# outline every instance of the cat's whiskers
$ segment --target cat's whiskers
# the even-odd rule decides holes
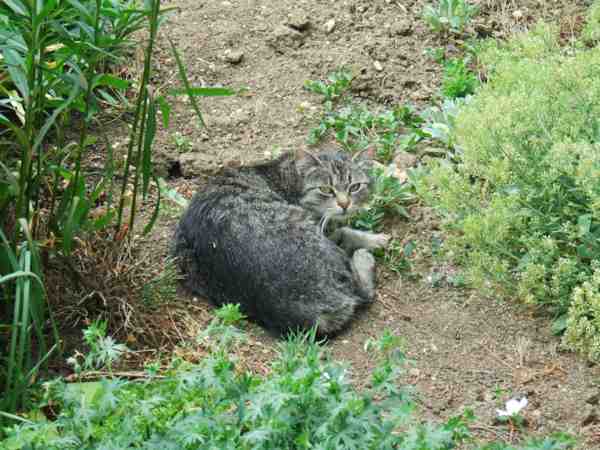
[[[320,227],[321,234],[325,234],[327,225],[331,217],[326,214],[321,217],[319,225]]]

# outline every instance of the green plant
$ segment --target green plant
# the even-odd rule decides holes
[[[154,306],[171,301],[176,298],[178,282],[180,278],[176,265],[172,259],[168,259],[165,263],[160,274],[159,274],[144,285],[142,293],[143,299],[146,304],[150,306]]]
[[[470,97],[464,98],[446,99],[438,106],[433,106],[425,110],[422,114],[424,122],[422,126],[422,131],[428,137],[441,142],[450,150],[456,153],[456,137],[455,132],[456,120],[461,108],[470,101]]]
[[[449,32],[458,33],[462,33],[469,22],[478,12],[478,7],[474,5],[470,5],[466,0],[438,0],[437,5],[428,5],[424,8],[423,17],[432,30],[439,33],[445,33]]]
[[[112,373],[112,366],[128,349],[124,344],[120,344],[114,341],[112,337],[106,335],[107,325],[106,321],[94,321],[83,331],[84,341],[88,347],[87,354],[83,355],[78,353],[68,359],[69,362],[77,373],[86,370],[97,370],[105,367]],[[83,362],[79,362],[83,357]]]
[[[586,19],[586,23],[582,31],[581,35],[584,43],[588,45],[592,45],[596,43],[600,40],[600,1],[595,1],[589,9],[587,15]]]
[[[335,102],[339,99],[349,90],[352,80],[352,74],[348,69],[341,68],[329,75],[326,81],[316,80],[318,81],[307,80],[305,83],[305,89],[311,92],[322,95],[326,111],[333,108]]]
[[[467,66],[467,59],[455,58],[446,61],[444,64],[444,77],[442,83],[442,93],[444,97],[452,99],[465,97],[474,93],[476,88],[479,83],[476,76]]]
[[[383,262],[390,270],[396,273],[403,274],[410,272],[412,268],[412,265],[410,259],[416,248],[416,244],[412,240],[403,245],[399,240],[392,240],[383,255]]]
[[[47,385],[45,404],[52,404],[58,415],[53,421],[9,416],[20,423],[7,430],[8,436],[2,444],[12,449],[128,448],[229,449],[374,449],[411,448],[423,450],[445,450],[454,448],[470,438],[467,425],[473,415],[468,412],[439,425],[424,423],[414,414],[416,407],[406,389],[396,384],[405,360],[401,338],[385,331],[380,339],[368,341],[365,348],[379,360],[377,368],[373,371],[370,386],[359,391],[353,385],[347,367],[332,360],[324,347],[316,341],[314,332],[292,335],[279,345],[278,355],[266,376],[260,377],[237,366],[231,354],[240,343],[240,331],[216,318],[207,331],[212,330],[211,338],[199,341],[210,343],[208,356],[195,365],[174,359],[170,368],[158,377],[150,370],[144,383],[107,378],[95,383],[66,384],[58,380]],[[532,450],[556,450],[569,448],[566,438],[557,439],[547,438],[520,448]],[[226,340],[220,339],[224,334],[231,337]]]
[[[57,329],[52,317],[49,317],[53,332],[54,344],[49,350],[45,334],[44,323],[48,315],[45,302],[46,301],[38,249],[32,239],[25,221],[21,219],[20,223],[29,239],[14,253],[7,238],[0,228],[0,256],[7,258],[1,262],[10,268],[0,272],[0,287],[4,288],[0,293],[0,299],[10,300],[9,295],[14,295],[13,301],[12,324],[7,354],[0,359],[6,368],[6,372],[2,371],[3,397],[0,401],[0,410],[15,411],[18,406],[27,404],[27,390],[31,379],[37,376],[40,369],[57,348],[59,340]],[[34,341],[38,350],[33,354]],[[0,306],[0,308],[6,307],[8,302]]]
[[[565,326],[566,330],[563,340],[564,344],[570,349],[583,353],[592,361],[600,361],[600,270],[596,269],[589,280],[584,282],[573,290],[571,302],[566,319]]]
[[[191,151],[191,150],[193,146],[192,141],[187,137],[183,135],[179,132],[176,132],[173,136],[173,141],[175,145],[178,152],[183,153]]]
[[[600,49],[563,51],[558,44],[558,33],[554,28],[542,25],[505,43],[489,43],[480,56],[490,75],[489,80],[460,111],[455,121],[454,137],[461,152],[457,165],[442,161],[432,164],[430,174],[423,178],[428,186],[417,191],[442,214],[449,237],[444,246],[466,267],[466,279],[478,287],[501,296],[516,296],[527,302],[545,305],[562,321],[571,304],[573,290],[592,277],[593,269],[600,261],[598,238],[600,234],[600,193],[597,182],[600,168],[599,134],[600,94]]]
[[[385,170],[381,169],[375,169],[373,185],[371,198],[368,207],[358,213],[351,221],[353,227],[370,231],[380,231],[383,226],[383,220],[387,213],[404,217],[409,217],[404,206],[414,198],[410,185],[401,183],[396,177],[386,174]]]
[[[423,119],[409,106],[400,106],[392,110],[386,110],[376,113],[371,111],[363,105],[357,104],[349,101],[338,107],[335,101],[349,88],[352,79],[349,73],[342,68],[329,76],[329,82],[313,81],[306,81],[307,89],[324,96],[325,107],[324,112],[317,127],[313,128],[310,132],[308,141],[310,145],[315,145],[331,132],[338,143],[346,150],[353,153],[364,150],[369,147],[374,147],[376,151],[376,158],[380,161],[386,163],[392,160],[396,150],[400,149],[410,151],[423,136],[419,126]]]
[[[153,173],[152,146],[157,126],[157,111],[161,109],[164,126],[168,125],[170,110],[165,96],[150,85],[153,48],[159,24],[165,11],[160,9],[160,0],[149,0],[140,5],[137,1],[105,0],[34,1],[13,0],[0,3],[0,103],[8,108],[0,117],[3,133],[10,145],[2,147],[0,151],[0,225],[10,244],[0,246],[0,278],[22,272],[21,262],[30,260],[33,273],[43,280],[43,261],[68,260],[80,236],[114,226],[116,242],[122,240],[134,229],[140,198],[146,200],[153,181],[159,184]],[[8,364],[11,368],[0,380],[7,385],[8,411],[14,411],[26,401],[26,387],[39,367],[48,355],[43,326],[50,316],[41,288],[26,277],[4,283],[1,298],[13,307],[10,335]],[[143,71],[139,82],[133,122],[122,172],[118,174],[112,147],[106,137],[105,165],[100,175],[85,168],[86,152],[100,140],[91,136],[90,129],[104,106],[120,108],[130,106],[122,94],[131,84],[109,72],[132,46],[132,34],[144,27],[149,29]],[[223,88],[195,88],[189,85],[179,55],[172,47],[185,89],[167,93],[171,95],[187,95],[203,124],[196,100],[197,96],[231,95],[233,91]],[[153,212],[143,232],[148,232],[157,218],[160,205],[160,188]],[[113,203],[114,182],[118,175],[122,183],[116,207]],[[75,142],[66,143],[64,128],[75,128]],[[79,112],[78,120],[74,120],[74,112]]]

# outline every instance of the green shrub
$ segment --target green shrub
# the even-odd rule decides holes
[[[505,296],[517,296],[528,302],[548,305],[558,316],[568,310],[573,290],[591,277],[592,267],[600,261],[600,187],[598,183],[600,172],[600,102],[600,49],[562,51],[558,44],[558,33],[551,27],[540,25],[531,32],[517,36],[506,43],[486,44],[479,58],[489,71],[489,82],[463,107],[456,120],[454,132],[461,159],[457,165],[442,162],[434,165],[418,191],[441,212],[451,236],[447,244],[450,254],[466,265],[470,280],[480,287]]]
[[[600,40],[600,1],[595,1],[589,10],[586,19],[586,24],[582,32],[582,38],[584,42],[589,45],[593,45]]]
[[[399,338],[387,332],[377,341],[367,341],[366,350],[379,357],[379,365],[374,369],[369,387],[359,391],[352,385],[348,368],[331,360],[312,333],[294,335],[280,345],[278,358],[271,365],[269,374],[262,378],[240,369],[231,353],[243,336],[240,331],[217,318],[198,340],[211,353],[196,366],[176,359],[166,374],[156,378],[156,367],[150,367],[144,382],[104,379],[98,382],[67,384],[57,380],[47,385],[47,401],[52,401],[54,411],[60,410],[55,421],[26,422],[10,428],[1,448],[43,450],[144,448],[149,449],[236,449],[379,449],[450,450],[470,438],[466,422],[472,417],[469,412],[439,425],[424,423],[414,414],[415,405],[405,389],[398,386],[397,381],[404,359]],[[519,448],[557,450],[570,448],[572,440],[564,435],[528,443]],[[509,450],[515,447],[494,443],[485,449]],[[233,320],[235,307],[218,314]]]
[[[595,270],[591,279],[585,282],[580,286],[574,289],[566,323],[567,330],[563,340],[568,348],[579,351],[584,354],[592,361],[600,361],[600,270]]]

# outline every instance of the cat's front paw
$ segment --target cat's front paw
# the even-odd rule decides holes
[[[377,248],[385,249],[387,248],[391,239],[391,235],[390,235],[382,233],[375,235],[377,243],[379,247]]]
[[[391,239],[390,235],[382,233],[372,234],[369,240],[369,250],[383,249],[387,248]]]

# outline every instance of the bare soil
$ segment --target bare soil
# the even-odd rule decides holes
[[[157,146],[162,170],[172,187],[189,197],[215,169],[232,161],[248,163],[280,151],[306,147],[306,139],[321,110],[320,99],[303,89],[305,80],[325,78],[332,71],[345,65],[357,75],[352,94],[375,108],[410,103],[420,109],[434,101],[439,89],[441,67],[424,54],[427,48],[444,47],[447,54],[459,52],[460,40],[433,35],[421,18],[423,0],[210,0],[176,0],[164,5],[178,8],[162,31],[157,61],[156,84],[165,90],[178,86],[177,69],[166,39],[170,37],[181,52],[192,84],[249,88],[243,96],[206,99],[201,103],[208,129],[201,129],[187,101],[175,103],[172,128],[160,131]],[[335,357],[349,362],[356,384],[366,384],[375,361],[363,348],[365,341],[389,329],[406,339],[407,355],[412,362],[403,380],[416,388],[425,417],[440,421],[471,407],[477,416],[474,431],[483,438],[517,441],[522,434],[494,422],[497,408],[512,396],[526,395],[530,403],[525,412],[527,433],[571,432],[582,436],[581,449],[600,448],[598,367],[589,364],[579,356],[561,351],[560,338],[551,335],[549,317],[516,303],[483,298],[476,292],[451,285],[443,274],[458,270],[430,256],[433,236],[441,237],[434,217],[425,207],[415,206],[410,221],[394,221],[386,230],[402,241],[415,240],[418,250],[409,276],[380,270],[377,301],[355,319],[345,332],[328,343]],[[482,12],[466,33],[472,37],[483,35],[502,38],[543,18],[560,23],[566,39],[577,29],[586,1],[481,0]],[[255,325],[249,325],[250,342],[244,350],[248,365],[259,371],[267,371],[267,363],[274,355],[277,341]],[[148,257],[166,256],[168,243],[179,213],[173,209],[162,214],[159,225],[148,242]],[[180,300],[196,320],[187,330],[177,328],[183,340],[210,320],[210,304],[179,293]],[[166,314],[156,318],[158,328],[171,326]]]

